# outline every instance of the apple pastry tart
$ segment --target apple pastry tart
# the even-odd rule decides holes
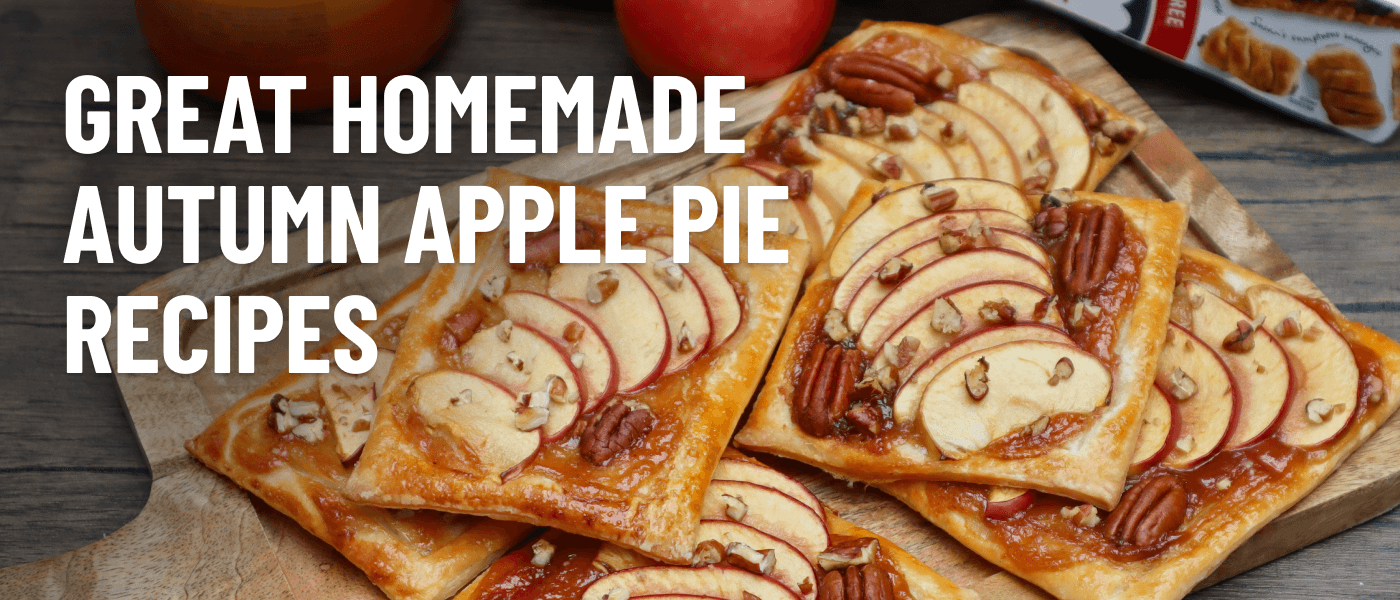
[[[366,446],[347,487],[352,498],[392,508],[428,508],[521,521],[605,540],[671,562],[689,562],[706,484],[779,338],[801,281],[806,245],[781,234],[767,235],[766,248],[787,250],[792,262],[780,264],[721,263],[721,228],[690,237],[687,262],[676,261],[670,207],[643,202],[623,203],[623,214],[635,220],[635,231],[617,233],[630,263],[560,263],[558,226],[525,238],[524,263],[508,263],[505,228],[476,237],[476,264],[438,264],[429,275],[421,301],[404,326],[400,348]],[[578,187],[574,241],[577,248],[601,248],[605,235],[603,194]],[[538,186],[558,199],[561,184],[492,170],[488,184],[504,191],[511,186]]]
[[[785,185],[793,202],[771,207],[793,234],[813,243],[813,259],[820,258],[862,181],[875,179],[894,189],[920,182],[950,178],[983,178],[1004,182],[1033,194],[1055,189],[1092,190],[1146,134],[1145,125],[1035,60],[940,27],[904,22],[869,22],[825,52],[791,86],[776,111],[746,136],[746,153],[726,158],[725,166],[708,174],[703,182],[718,194],[723,186]]]
[[[205,465],[227,477],[340,552],[394,600],[434,600],[449,597],[530,532],[530,526],[470,516],[423,510],[397,510],[368,506],[346,496],[345,484],[365,442],[409,313],[422,296],[424,278],[420,278],[378,308],[378,320],[362,326],[380,348],[375,367],[363,375],[348,375],[332,365],[329,373],[320,375],[283,373],[259,387],[216,418],[205,431],[185,444],[188,451]],[[349,345],[345,338],[339,336],[311,354],[316,358],[329,357],[335,350]]]
[[[1347,320],[1323,301],[1306,297],[1213,254],[1190,248],[1183,250],[1166,337],[1124,496],[1110,512],[1065,498],[1023,489],[908,481],[880,485],[988,560],[1064,599],[1182,598],[1253,534],[1313,490],[1392,415],[1398,406],[1394,393],[1400,379],[1400,345],[1365,326]]]
[[[458,596],[458,600],[497,600],[521,597],[620,600],[631,598],[710,598],[728,600],[969,600],[976,596],[948,581],[887,540],[855,526],[831,513],[800,483],[730,449],[719,462],[705,495],[705,508],[695,536],[696,552],[687,565],[667,565],[613,544],[549,529],[500,559]]]

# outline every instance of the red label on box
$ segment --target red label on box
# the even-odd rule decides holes
[[[1197,21],[1198,9],[1198,0],[1158,0],[1151,28],[1146,43],[1150,46],[1180,59],[1185,59],[1189,51]]]

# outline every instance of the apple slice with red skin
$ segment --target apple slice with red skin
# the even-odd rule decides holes
[[[1300,334],[1278,338],[1293,362],[1299,388],[1286,412],[1279,434],[1282,441],[1293,446],[1312,447],[1329,442],[1341,434],[1355,417],[1359,399],[1360,373],[1352,347],[1333,324],[1324,319],[1310,306],[1284,290],[1268,285],[1258,285],[1248,290],[1246,295],[1253,315],[1257,318],[1262,316],[1270,327],[1278,325],[1292,314],[1299,326]],[[1319,422],[1309,417],[1307,404],[1318,398],[1332,409]]]
[[[581,354],[581,364],[576,364],[584,397],[583,413],[588,413],[616,393],[618,386],[618,369],[616,356],[599,328],[593,321],[565,303],[539,293],[524,291],[509,291],[496,301],[511,321],[537,330],[549,336],[571,353],[569,357],[570,364],[575,362],[573,353]],[[577,341],[568,342],[569,330],[575,324],[573,335],[579,336]]]
[[[988,248],[965,251],[945,257],[913,272],[886,295],[868,313],[856,306],[847,315],[848,327],[859,331],[859,346],[868,353],[877,350],[894,330],[904,323],[916,312],[951,291],[971,284],[999,280],[1021,281],[1048,292],[1054,289],[1050,276],[1040,264],[1023,255],[999,249]]]
[[[771,488],[744,481],[719,480],[711,482],[706,491],[700,515],[700,519],[736,520],[782,540],[797,548],[810,562],[815,562],[817,555],[829,548],[830,540],[824,517],[819,515],[800,501]],[[727,512],[730,508],[724,497],[736,499],[746,507],[741,519],[733,519]]]
[[[804,555],[789,543],[761,531],[748,525],[728,520],[701,520],[695,536],[698,543],[710,540],[718,542],[727,548],[731,543],[741,543],[757,551],[773,550],[775,555],[775,564],[768,577],[777,581],[796,594],[808,600],[815,600],[818,580],[812,565]],[[804,585],[810,590],[805,594],[801,591]]]
[[[1021,170],[1020,163],[1014,155],[1014,151],[1003,135],[990,123],[975,111],[955,103],[944,101],[936,101],[928,107],[933,112],[961,126],[964,134],[969,142],[976,146],[983,161],[986,179],[1002,182],[1019,187],[1025,176]]]
[[[893,140],[883,133],[859,135],[858,139],[879,147],[896,156],[917,175],[917,181],[929,181],[956,177],[957,173],[948,153],[932,139],[917,130],[911,139],[903,140]]]
[[[936,353],[958,340],[963,339],[990,327],[1007,324],[999,321],[988,322],[979,311],[985,303],[1005,301],[1015,310],[1017,324],[1044,325],[1063,330],[1063,324],[1058,311],[1051,307],[1039,322],[1034,319],[1035,306],[1049,295],[1043,290],[1020,282],[1010,281],[991,281],[966,286],[949,292],[944,296],[959,312],[963,320],[963,329],[946,333],[932,327],[933,314],[937,309],[933,301],[920,309],[890,334],[880,345],[882,350],[886,343],[898,346],[908,337],[917,340],[919,345],[900,374],[900,381],[906,380],[917,368]]]
[[[1032,114],[1018,101],[991,83],[983,81],[968,81],[957,88],[957,103],[978,113],[999,132],[1007,143],[1018,165],[1022,180],[1041,175],[1046,176],[1049,181],[1054,181],[1057,169],[1050,155],[1042,156],[1041,144],[1047,141],[1046,134]],[[1050,160],[1048,172],[1036,169],[1042,160]]]
[[[937,346],[934,352],[921,362],[913,362],[914,367],[895,393],[891,408],[896,423],[909,423],[915,420],[928,382],[954,360],[973,353],[1014,341],[1034,340],[1073,345],[1073,340],[1062,330],[1041,324],[1025,323],[1005,327],[983,328],[962,337],[945,346]]]
[[[916,424],[930,450],[955,459],[962,458],[1026,427],[1043,417],[1064,413],[1089,413],[1106,404],[1113,382],[1111,373],[1100,360],[1075,346],[1039,340],[1018,340],[966,354],[952,361],[928,381],[918,405]],[[986,378],[982,398],[974,399],[967,381],[978,368],[984,369]],[[1073,364],[1070,377],[1054,376],[1056,365],[1066,358]]]
[[[1083,181],[1088,172],[1093,151],[1088,133],[1076,110],[1072,107],[1068,100],[1049,85],[1034,75],[1001,67],[987,72],[988,81],[1015,99],[1026,108],[1040,125],[1049,143],[1050,150],[1057,167],[1054,178],[1046,189],[1066,188],[1075,190]]]
[[[988,491],[984,516],[990,520],[1006,520],[1020,514],[1032,505],[1034,498],[1034,492],[1028,489],[999,486],[991,486]]]
[[[681,265],[692,278],[704,297],[711,320],[711,347],[722,345],[736,332],[743,318],[743,308],[734,287],[722,267],[702,251],[690,244],[689,249],[689,262]],[[668,236],[656,236],[646,240],[643,244],[672,256],[674,248],[674,239]]]
[[[723,458],[718,462],[712,480],[723,480],[742,481],[774,489],[799,501],[821,517],[826,520],[825,509],[811,492],[799,482],[777,471],[759,463],[730,458]]]
[[[715,598],[722,600],[749,600],[745,597],[751,595],[760,600],[800,600],[799,596],[777,581],[736,567],[713,565],[700,568],[670,565],[654,565],[621,570],[604,576],[585,589],[579,600],[607,600],[615,590],[625,591],[630,597],[691,595]]]
[[[1191,324],[1185,324],[1199,338],[1209,343],[1224,360],[1238,386],[1241,405],[1239,423],[1226,445],[1227,450],[1252,444],[1271,435],[1280,427],[1295,389],[1295,378],[1287,354],[1277,340],[1263,326],[1253,333],[1253,347],[1247,352],[1230,351],[1223,346],[1227,337],[1236,334],[1239,321],[1251,321],[1249,316],[1198,283],[1188,281],[1182,284],[1193,305],[1200,304],[1192,311]]]
[[[896,158],[901,168],[898,177],[888,178],[885,173],[876,170],[870,165],[882,154],[896,155],[877,145],[858,139],[837,134],[825,133],[814,133],[811,138],[820,147],[829,151],[862,170],[865,177],[881,180],[889,180],[891,185],[898,186],[902,182],[906,184],[926,180],[916,169],[901,158]]]
[[[824,247],[824,243],[834,231],[835,222],[828,224],[831,230],[823,234],[823,227],[812,208],[805,202],[795,202],[785,199],[764,202],[764,216],[778,219],[778,231],[807,241],[813,245],[814,252]],[[724,209],[723,188],[728,187],[738,187],[738,223],[747,223],[749,215],[748,202],[748,188],[755,186],[778,186],[775,181],[749,165],[733,165],[718,168],[706,175],[703,185],[714,194],[721,210]]]
[[[683,370],[710,347],[711,333],[711,319],[705,299],[698,285],[686,269],[669,261],[670,255],[649,247],[625,246],[625,248],[643,250],[646,255],[646,263],[635,265],[635,270],[650,287],[661,304],[670,328],[671,346],[668,362],[663,375]],[[678,268],[668,273],[664,266],[667,262]],[[688,348],[683,338],[686,334],[690,336]]]
[[[1207,343],[1176,323],[1169,323],[1167,336],[1157,366],[1156,381],[1169,400],[1176,403],[1181,419],[1181,429],[1176,443],[1163,461],[1167,466],[1183,469],[1195,466],[1207,460],[1224,448],[1236,428],[1241,410],[1238,386],[1222,358]],[[1196,392],[1185,398],[1178,397],[1176,390],[1185,395],[1189,390],[1178,388],[1172,382],[1173,373],[1178,370],[1190,379]]]
[[[576,309],[596,324],[616,356],[618,368],[618,393],[629,393],[649,385],[661,376],[668,361],[672,343],[667,318],[657,297],[646,283],[629,264],[561,264],[551,271],[548,287],[548,295]],[[617,291],[596,306],[586,299],[589,277],[604,271],[612,271],[618,279]]]
[[[425,424],[449,435],[468,449],[487,475],[502,475],[533,458],[542,442],[541,428],[523,432],[515,426],[518,403],[516,395],[497,383],[475,374],[451,370],[439,370],[418,377],[409,387],[408,395]]]
[[[1148,397],[1143,410],[1143,423],[1139,434],[1138,443],[1131,464],[1131,472],[1135,474],[1143,472],[1162,461],[1174,448],[1181,431],[1181,418],[1176,404],[1168,400],[1163,392],[1155,384],[1149,388]]]
[[[914,118],[922,133],[937,141],[948,155],[955,168],[957,177],[970,178],[981,178],[986,177],[985,167],[979,150],[965,135],[958,139],[945,138],[944,132],[950,121],[945,117],[933,112],[922,106],[916,105],[910,115]]]
[[[556,376],[565,385],[565,394],[560,398],[552,397],[548,404],[548,419],[540,429],[545,442],[563,437],[573,425],[582,409],[582,398],[578,370],[571,364],[569,351],[542,332],[526,325],[503,321],[492,328],[480,330],[463,345],[460,355],[464,366],[467,370],[492,380],[518,395],[546,391]]]
[[[1007,211],[1029,222],[1035,212],[1018,188],[1003,183],[982,179],[960,179],[943,180],[905,187],[890,193],[864,210],[842,233],[828,253],[828,267],[832,277],[843,277],[852,264],[874,245],[893,232],[913,222],[935,214],[928,208],[926,192],[933,193],[937,187],[949,188],[957,192],[956,200],[943,211],[974,209],[991,209]]]
[[[846,270],[832,296],[832,307],[847,311],[853,298],[867,281],[874,277],[888,261],[916,247],[937,248],[941,251],[939,239],[942,234],[949,231],[966,230],[975,219],[991,230],[993,246],[1019,252],[1038,259],[1047,256],[1043,248],[1030,237],[1033,233],[1028,223],[1009,212],[992,209],[959,209],[928,216],[910,223],[893,231],[872,246]]]
[[[318,375],[318,385],[322,402],[325,408],[337,453],[344,464],[354,463],[369,436],[369,429],[375,413],[377,396],[385,387],[395,353],[391,350],[378,347],[375,365],[368,371],[359,375],[350,375],[332,363],[327,373]]]
[[[843,308],[846,313],[858,315],[863,319],[889,294],[894,290],[896,285],[886,284],[878,280],[878,273],[869,277],[862,283]],[[1013,234],[994,234],[992,243],[988,247],[1016,253],[1031,259],[1048,272],[1050,268],[1050,260],[1048,255],[1040,245],[1028,238]],[[939,240],[934,239],[912,247],[899,254],[898,258],[908,262],[912,273],[948,256],[944,251]]]

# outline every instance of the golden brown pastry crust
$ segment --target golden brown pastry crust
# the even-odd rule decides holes
[[[1400,28],[1400,16],[1393,12],[1382,14],[1375,14],[1358,10],[1353,0],[1230,0],[1233,4],[1245,7],[1277,10],[1307,14],[1344,21],[1360,23],[1368,25]]]
[[[737,446],[785,456],[815,465],[845,477],[867,481],[888,481],[901,478],[959,481],[1033,488],[1110,508],[1115,505],[1122,490],[1140,426],[1140,413],[1152,381],[1166,326],[1180,244],[1186,225],[1186,213],[1179,204],[1079,191],[1078,202],[1117,204],[1145,240],[1148,248],[1138,272],[1139,287],[1132,306],[1121,316],[1115,348],[1118,358],[1114,388],[1108,404],[1085,432],[1039,457],[1010,461],[977,454],[961,460],[939,460],[921,446],[907,444],[881,455],[836,438],[818,438],[805,433],[793,422],[791,408],[794,383],[788,379],[800,358],[797,341],[802,332],[822,321],[830,298],[815,294],[803,295],[746,425],[734,438]],[[824,262],[808,286],[812,289],[831,279]],[[858,200],[842,227],[848,226],[863,206]]]
[[[1384,111],[1379,101],[1370,68],[1362,57],[1351,49],[1341,45],[1332,45],[1316,51],[1307,61],[1307,72],[1317,81],[1319,89],[1319,101],[1331,122],[1336,125],[1369,128],[1377,127],[1385,121]]]
[[[984,558],[1066,600],[1159,598],[1172,599],[1183,597],[1249,537],[1312,491],[1393,414],[1400,403],[1400,344],[1367,327],[1336,315],[1337,324],[1351,343],[1371,349],[1380,357],[1385,375],[1386,399],[1372,406],[1323,451],[1312,451],[1299,468],[1263,486],[1235,486],[1220,502],[1220,509],[1194,515],[1180,538],[1169,545],[1160,555],[1138,562],[1118,562],[1062,544],[1057,547],[1042,547],[1045,552],[1071,552],[1075,559],[1056,570],[1033,571],[1018,568],[1016,560],[988,526],[979,510],[969,510],[950,501],[955,492],[952,485],[911,481],[885,484],[879,487],[916,510]],[[1214,254],[1190,248],[1183,250],[1183,258],[1206,265],[1220,275],[1217,282],[1240,294],[1256,284],[1282,286]]]
[[[1301,64],[1297,56],[1287,48],[1269,43],[1256,37],[1244,23],[1230,16],[1226,21],[1207,34],[1200,47],[1200,55],[1203,61],[1236,77],[1248,85],[1263,92],[1276,95],[1286,95],[1296,87]]]
[[[394,417],[395,407],[410,407],[404,390],[418,376],[441,368],[436,352],[438,324],[457,309],[489,274],[506,272],[501,229],[478,237],[476,265],[439,264],[430,274],[423,300],[405,327],[396,366],[361,460],[347,485],[352,496],[377,505],[406,508],[428,508],[529,522],[616,543],[673,563],[689,561],[693,536],[708,479],[761,377],[797,293],[806,259],[806,243],[770,233],[764,246],[789,251],[789,263],[768,265],[740,263],[726,265],[745,305],[741,328],[723,345],[710,350],[685,372],[670,376],[677,382],[664,397],[653,387],[628,397],[667,411],[649,439],[668,454],[663,460],[643,461],[619,453],[606,467],[590,467],[571,449],[558,455],[570,457],[582,478],[554,474],[537,460],[503,485],[498,477],[478,476],[438,466],[413,441],[403,424]],[[642,202],[625,202],[624,215],[635,218],[638,230],[669,231],[672,222],[671,207]],[[489,184],[505,193],[510,185],[539,185],[556,196],[562,184],[491,169]],[[602,193],[577,187],[577,216],[601,222],[604,208]],[[722,229],[720,225],[691,238],[693,245],[706,250],[722,248]],[[600,474],[629,481],[630,490],[604,485]],[[674,434],[657,433],[670,426]]]
[[[1136,134],[1125,142],[1112,144],[1112,150],[1106,154],[1091,148],[1089,169],[1076,190],[1093,190],[1122,159],[1140,142],[1146,138],[1147,128],[1141,121],[1121,111],[1105,100],[1033,59],[945,28],[921,23],[891,21],[887,22],[864,21],[859,28],[814,59],[812,66],[795,80],[778,104],[778,110],[746,135],[746,146],[753,149],[772,127],[775,117],[790,111],[791,107],[809,105],[813,94],[820,89],[818,70],[828,56],[859,49],[872,39],[883,34],[900,34],[925,45],[933,54],[943,56],[945,60],[958,61],[961,68],[970,68],[984,71],[996,68],[1012,69],[1033,75],[1047,83],[1077,108],[1081,102],[1092,102],[1103,111],[1102,122],[1122,120],[1135,129]],[[897,57],[923,68],[931,66],[916,53],[904,52]],[[739,163],[740,156],[730,156],[725,162]],[[1092,138],[1096,130],[1091,128],[1087,131]],[[1022,182],[1007,182],[1019,186]]]
[[[186,449],[208,467],[224,475],[331,546],[368,575],[370,580],[394,600],[436,600],[453,594],[531,530],[527,525],[428,511],[408,513],[363,505],[345,497],[343,487],[350,470],[342,467],[329,439],[313,446],[292,435],[278,436],[269,428],[270,398],[279,392],[288,395],[317,388],[317,375],[283,373],[256,389],[216,418],[204,432],[187,442]],[[370,333],[387,322],[408,312],[421,296],[423,278],[418,279],[379,308],[379,319],[365,330]],[[339,336],[312,354],[322,356],[348,343]]]

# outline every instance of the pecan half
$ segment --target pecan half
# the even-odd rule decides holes
[[[1115,204],[1099,205],[1088,211],[1075,211],[1070,214],[1068,228],[1069,232],[1064,244],[1060,259],[1061,279],[1067,291],[1077,295],[1087,295],[1103,284],[1117,259],[1124,234],[1125,222],[1122,210]]]
[[[813,349],[806,360],[792,403],[793,421],[806,432],[819,438],[834,434],[836,423],[842,419],[850,407],[850,396],[862,369],[862,357],[859,350],[823,345]]]
[[[1106,534],[1120,543],[1141,546],[1154,544],[1177,529],[1186,520],[1187,498],[1184,488],[1174,475],[1162,473],[1149,479],[1139,482],[1126,492],[1118,505],[1105,522]]]
[[[890,575],[874,563],[865,565],[848,567],[843,571],[831,571],[822,577],[817,594],[817,600],[893,600],[894,596],[893,584]]]
[[[589,426],[584,429],[579,446],[580,453],[587,461],[596,466],[604,466],[613,456],[630,447],[646,436],[656,423],[656,417],[646,407],[632,408],[621,401],[602,411]]]
[[[560,224],[556,221],[542,231],[528,234],[524,237],[525,251],[525,262],[517,264],[511,264],[512,268],[520,270],[538,267],[551,267],[560,264]],[[575,234],[574,247],[578,249],[598,249],[603,238],[596,230],[584,222],[579,221],[575,223]]]
[[[913,110],[915,103],[927,103],[936,99],[936,92],[930,85],[928,74],[908,63],[881,55],[867,52],[849,52],[833,55],[823,64],[820,73],[824,82],[851,102],[870,107],[877,107],[896,114],[906,114]]]

